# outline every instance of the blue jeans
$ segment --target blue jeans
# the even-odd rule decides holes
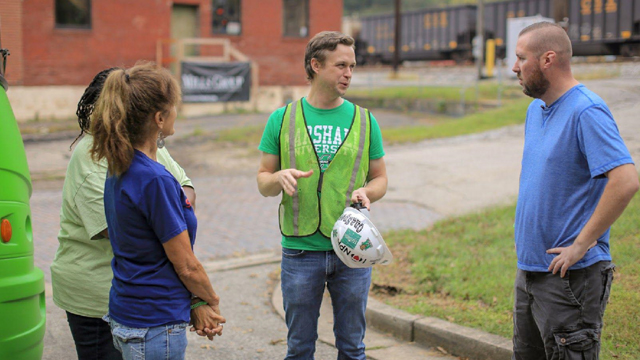
[[[71,313],[67,311],[67,318],[74,341],[79,360],[122,360],[122,356],[120,352],[115,349],[109,325],[100,318],[95,318],[87,317]]]
[[[333,251],[313,251],[295,250],[282,248],[281,282],[286,321],[288,329],[287,341],[288,347],[286,359],[314,359],[315,344],[318,337],[317,328],[320,308],[326,284],[331,296],[334,315],[334,331],[339,360],[346,359],[365,360],[365,346],[363,342],[366,328],[365,312],[371,279],[371,268],[353,269],[346,266]]]
[[[123,325],[115,321],[107,315],[103,319],[110,324],[115,348],[121,352],[124,360],[184,360],[187,345],[186,330],[188,323],[183,323],[145,328],[134,328]]]

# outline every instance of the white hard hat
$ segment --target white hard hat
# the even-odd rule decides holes
[[[347,207],[334,225],[331,235],[331,240],[334,251],[338,256],[348,267],[355,268],[364,268],[379,264],[387,265],[392,262],[393,257],[389,249],[386,245],[380,233],[365,214],[367,208],[354,204],[352,207]],[[353,207],[363,207],[363,212],[362,212]]]

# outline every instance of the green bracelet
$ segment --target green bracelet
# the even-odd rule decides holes
[[[208,305],[209,304],[205,301],[202,301],[195,303],[190,306],[191,310],[192,310],[200,306],[204,305]]]

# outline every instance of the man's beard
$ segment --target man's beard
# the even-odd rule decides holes
[[[528,96],[538,99],[545,94],[550,86],[550,82],[546,78],[542,72],[539,66],[535,68],[529,79],[525,83],[523,80],[523,93]]]

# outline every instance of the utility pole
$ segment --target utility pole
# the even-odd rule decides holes
[[[484,40],[484,0],[477,0],[478,2],[477,10],[476,29],[476,39],[475,50],[478,50],[474,53],[475,57],[477,72],[478,80],[483,78],[482,70],[483,66]]]
[[[401,25],[401,15],[400,17],[401,0],[395,0],[395,19],[394,42],[393,68],[394,75],[397,76],[400,61]]]
[[[5,75],[7,58],[10,54],[8,49],[3,49],[1,43],[1,35],[0,36],[0,87],[5,87],[3,88],[8,89],[8,84],[4,76]],[[1,30],[0,29],[0,34],[1,34]]]

